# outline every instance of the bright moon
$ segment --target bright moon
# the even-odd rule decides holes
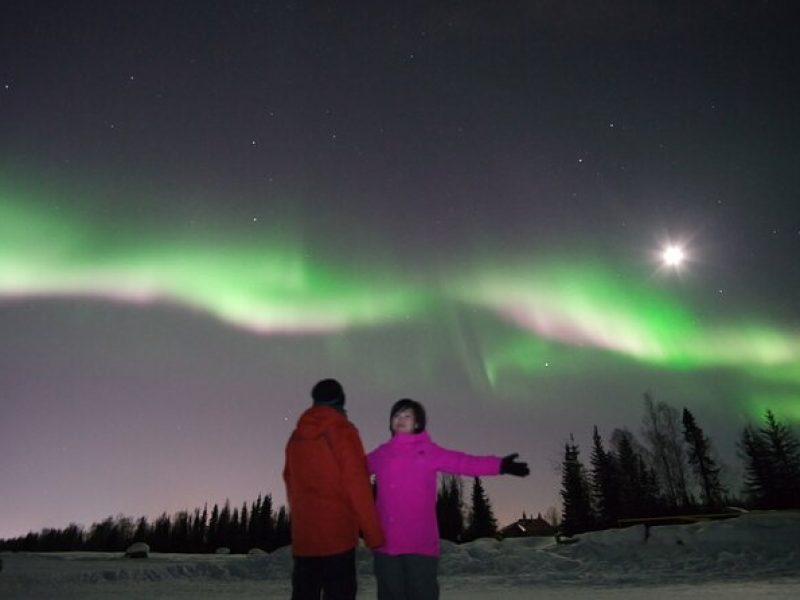
[[[685,259],[685,255],[682,247],[671,245],[664,249],[662,255],[662,259],[665,265],[671,267],[679,267]]]

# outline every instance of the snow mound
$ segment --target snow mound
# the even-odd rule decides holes
[[[137,542],[132,544],[126,549],[125,554],[126,558],[147,558],[150,553],[150,549],[149,545],[143,542]]]
[[[476,590],[485,585],[499,585],[509,589],[519,589],[560,586],[599,586],[605,590],[615,586],[694,585],[727,585],[728,580],[773,582],[777,578],[795,578],[800,572],[800,512],[749,513],[730,520],[646,528],[642,526],[580,534],[572,544],[558,544],[551,538],[484,539],[459,546],[443,540],[440,573],[444,590],[463,590],[464,582]],[[190,589],[251,590],[255,596],[269,581],[268,589],[287,590],[293,565],[289,547],[267,554],[229,555],[214,554],[200,555],[150,553],[148,560],[127,561],[121,553],[4,553],[1,558],[5,567],[0,576],[0,598],[72,597],[78,598],[113,597],[119,593],[143,594],[145,590]],[[372,557],[366,547],[357,548],[357,567],[362,587],[369,589],[372,584]]]

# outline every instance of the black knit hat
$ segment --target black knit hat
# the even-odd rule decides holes
[[[390,422],[389,429],[392,434],[391,419],[397,413],[404,410],[411,410],[414,414],[415,424],[414,433],[420,433],[424,431],[426,426],[426,413],[422,404],[412,399],[405,398],[397,401],[392,407],[390,411]]]
[[[339,408],[343,407],[345,403],[345,394],[341,385],[336,379],[324,379],[315,384],[311,392],[312,399],[315,405],[324,405]]]

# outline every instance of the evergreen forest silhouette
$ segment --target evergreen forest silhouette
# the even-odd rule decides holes
[[[737,440],[737,454],[743,462],[744,478],[742,488],[734,493],[723,483],[722,470],[711,441],[688,409],[678,410],[645,394],[641,441],[625,427],[613,430],[606,445],[598,429],[594,428],[588,468],[581,460],[579,447],[571,436],[565,445],[561,470],[561,511],[551,508],[545,515],[561,536],[661,519],[679,515],[729,513],[732,506],[748,509],[800,509],[800,439],[794,429],[767,410],[760,425],[747,424]],[[74,523],[63,529],[50,528],[0,542],[0,551],[123,551],[135,542],[145,542],[153,552],[191,553],[271,551],[290,544],[290,515],[285,506],[274,509],[271,494],[259,495],[256,500],[232,508],[229,502],[173,514],[164,513],[153,521],[143,516],[136,520],[122,515],[107,518],[86,528]],[[479,477],[473,479],[470,501],[466,501],[461,477],[444,475],[440,481],[436,505],[440,537],[458,543],[500,535],[490,500]]]

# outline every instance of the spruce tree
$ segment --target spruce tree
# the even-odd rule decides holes
[[[239,515],[239,525],[237,533],[237,545],[241,552],[245,552],[249,549],[248,546],[249,539],[248,538],[249,516],[246,502],[243,502]]]
[[[172,526],[170,530],[170,540],[169,547],[171,552],[187,552],[191,550],[188,545],[190,534],[190,525],[188,512],[184,511],[179,511],[174,517]]]
[[[278,511],[275,521],[274,538],[274,544],[276,548],[285,546],[291,544],[291,528],[290,517],[285,507],[286,506],[281,506]]]
[[[231,543],[230,538],[231,515],[230,502],[227,498],[220,512],[217,528],[217,533],[218,545],[213,549],[215,550],[219,547],[226,547],[230,548]]]
[[[259,494],[257,499],[251,506],[248,528],[248,547],[257,547],[264,549],[260,544],[261,535],[260,530],[260,515],[262,500],[261,494]]]
[[[596,426],[593,431],[593,447],[590,459],[591,467],[591,488],[593,501],[599,526],[604,528],[616,526],[619,516],[619,481],[618,468],[614,455],[604,449],[601,437]]]
[[[643,451],[636,441],[634,435],[626,429],[617,429],[612,432],[611,443],[615,450],[619,488],[619,512],[620,518],[632,518],[648,516],[652,516],[658,512],[658,498],[659,494],[658,481],[654,472],[647,467],[642,455]]]
[[[640,454],[637,459],[639,473],[638,477],[640,484],[640,511],[642,515],[651,516],[662,514],[666,508],[662,500],[658,476],[656,471],[646,463],[643,457]]]
[[[749,424],[743,431],[739,446],[740,452],[745,461],[746,476],[745,481],[745,489],[753,503],[760,508],[794,508],[800,506],[800,441],[791,429],[777,420],[771,411],[766,411],[764,426],[757,430]]]
[[[591,493],[583,464],[580,462],[578,445],[574,443],[574,438],[570,434],[570,442],[565,445],[565,452],[562,467],[562,485],[561,494],[563,506],[561,529],[567,535],[584,532],[593,529],[593,519],[591,501]]]
[[[490,502],[486,494],[481,481],[479,477],[475,477],[472,491],[470,517],[465,536],[466,540],[472,540],[485,537],[492,537],[496,536],[497,530],[497,523],[492,510]]]
[[[234,507],[231,516],[228,527],[228,533],[227,533],[225,546],[231,549],[231,552],[235,553],[240,551],[239,544],[239,534],[240,530],[239,515],[239,511],[238,507]]]
[[[82,527],[72,522],[63,532],[63,537],[64,541],[63,548],[64,551],[77,551],[82,549],[84,534]]]
[[[202,513],[199,508],[195,508],[191,529],[191,540],[190,544],[192,552],[199,552],[203,551],[205,545],[205,541],[207,522],[208,517],[207,504],[205,504]]]
[[[767,411],[765,418],[766,423],[761,434],[766,438],[772,461],[775,465],[778,486],[777,487],[776,507],[783,509],[800,507],[800,441],[795,433],[785,424],[777,420],[771,411]]]
[[[445,539],[455,542],[461,541],[464,533],[463,510],[463,491],[460,477],[452,475],[442,476],[437,494],[437,502],[436,506],[439,535],[441,539]]]
[[[743,428],[738,445],[739,454],[745,464],[744,491],[752,505],[759,508],[767,508],[770,500],[774,495],[774,474],[767,449],[757,430],[749,424]]]
[[[145,542],[150,536],[150,527],[147,518],[143,516],[138,519],[134,533],[134,542]]]
[[[89,530],[86,541],[87,549],[91,551],[102,551],[108,549],[113,524],[113,520],[110,516],[99,523],[93,523]]]
[[[273,506],[271,494],[267,494],[263,499],[259,516],[258,535],[256,545],[265,550],[270,551],[278,547],[275,537],[275,521],[273,513]]]
[[[216,548],[220,546],[219,523],[219,515],[220,513],[218,505],[215,503],[212,509],[207,531],[207,546],[208,550],[213,552]]]
[[[172,550],[170,543],[171,521],[169,517],[166,513],[162,513],[162,515],[157,518],[154,524],[150,544],[152,550],[158,552],[171,552]]]
[[[693,415],[688,409],[684,407],[682,418],[684,429],[684,438],[688,446],[688,459],[701,488],[704,505],[710,508],[719,507],[722,502],[722,497],[726,493],[719,479],[720,468],[712,456],[711,442],[705,435],[702,429],[697,425]]]

